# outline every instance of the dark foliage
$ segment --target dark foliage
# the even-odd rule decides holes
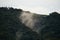
[[[0,7],[0,40],[39,40],[39,35],[35,32],[34,32],[30,29],[25,26],[25,25],[21,23],[19,17],[22,11],[21,9],[8,8],[4,7]]]
[[[45,27],[42,29],[41,34],[41,39],[44,40],[60,40],[60,14],[56,13],[58,12],[54,12],[52,13],[46,17],[45,23]]]
[[[15,9],[11,7],[11,8],[7,8],[7,7],[0,7],[0,40],[60,40],[60,14],[57,13],[57,12],[54,12],[49,15],[46,16],[43,16],[42,18],[41,15],[40,16],[34,15],[36,19],[41,20],[39,21],[39,25],[40,27],[39,27],[40,31],[39,34],[33,31],[31,29],[25,26],[24,24],[21,23],[21,20],[19,19],[19,16],[20,16],[21,12],[23,12],[23,10],[20,9]],[[36,24],[37,25],[38,23]],[[37,18],[36,17],[37,17]],[[40,17],[41,17],[41,18]]]

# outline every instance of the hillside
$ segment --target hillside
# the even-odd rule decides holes
[[[39,35],[35,32],[33,31],[29,28],[28,28],[23,24],[21,22],[19,18],[20,15],[22,11],[21,9],[15,9],[11,8],[1,7],[0,10],[0,40],[38,40],[39,39]]]
[[[10,7],[11,8],[4,7],[0,7],[0,40],[60,40],[60,14],[56,12],[49,13],[51,14],[49,15],[40,15],[42,14],[38,15],[40,14],[35,14],[31,12],[22,10],[23,9],[18,9]]]

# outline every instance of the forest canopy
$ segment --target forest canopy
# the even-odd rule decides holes
[[[32,14],[31,12],[22,10],[23,9],[19,9],[10,7],[0,7],[0,40],[60,40],[60,14],[57,12],[53,12],[48,15],[43,15],[39,14],[41,15],[37,14]],[[22,16],[22,20],[21,19],[20,15],[21,16]],[[21,21],[23,20],[23,22]],[[24,15],[22,15],[22,14],[23,14]],[[28,15],[27,16],[27,14],[28,14]],[[27,25],[27,26],[26,27],[26,25]]]

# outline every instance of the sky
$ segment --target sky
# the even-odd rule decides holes
[[[50,13],[55,11],[60,13],[60,0],[0,0],[0,7],[11,7],[23,9],[23,10],[28,11],[39,14],[44,14],[48,15]]]

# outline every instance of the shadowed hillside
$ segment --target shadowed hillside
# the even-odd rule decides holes
[[[22,11],[21,9],[15,9],[11,8],[1,7],[0,10],[0,40],[39,40],[39,35],[37,33],[32,31],[32,30],[28,28],[23,24],[21,22],[19,18],[20,15]]]
[[[11,8],[4,7],[0,7],[0,40],[60,40],[60,14],[56,12],[49,13],[51,14],[49,15],[41,15],[32,13],[28,11],[24,11],[21,9],[15,9],[11,7]]]
[[[60,14],[59,14],[56,12],[51,12],[53,13],[49,13],[51,14],[47,16],[44,24],[46,26],[42,29],[41,34],[41,39],[44,40],[60,40]]]

